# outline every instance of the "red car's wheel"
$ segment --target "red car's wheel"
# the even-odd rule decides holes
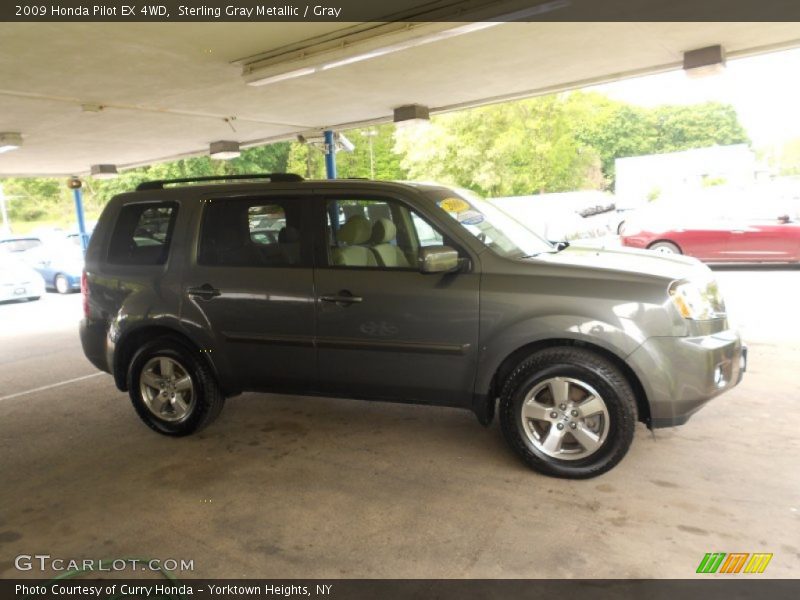
[[[682,254],[681,249],[675,244],[671,242],[665,241],[659,241],[648,246],[648,249],[664,254]]]

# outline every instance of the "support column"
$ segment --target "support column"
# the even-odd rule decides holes
[[[336,179],[337,175],[336,170],[336,155],[335,136],[333,130],[324,130],[324,145],[326,172],[327,179]]]
[[[76,177],[72,177],[68,182],[68,186],[73,192],[79,235],[83,252],[85,253],[88,243],[85,224],[84,211],[82,199],[82,183],[80,179]]]

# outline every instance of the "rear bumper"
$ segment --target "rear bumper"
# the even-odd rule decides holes
[[[44,281],[40,279],[36,280],[30,280],[23,283],[16,283],[8,285],[0,285],[0,302],[20,300],[39,297],[45,294],[45,290]]]
[[[747,350],[736,331],[724,331],[712,335],[693,337],[651,337],[628,357],[628,362],[640,379],[648,397],[651,414],[651,427],[657,428],[681,425],[710,400],[735,386],[741,381],[747,365]]]
[[[104,322],[98,321],[91,321],[84,318],[80,323],[80,337],[84,353],[87,358],[94,366],[103,371],[111,373],[111,370],[108,363],[106,342],[107,334]]]

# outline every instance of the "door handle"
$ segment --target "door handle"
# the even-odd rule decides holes
[[[198,296],[203,299],[208,300],[214,297],[221,295],[221,291],[206,283],[201,286],[197,287],[192,287],[187,289],[187,294],[194,296]]]
[[[348,290],[342,290],[334,295],[323,295],[319,297],[321,301],[335,303],[339,305],[348,305],[362,302],[364,298],[355,296]]]

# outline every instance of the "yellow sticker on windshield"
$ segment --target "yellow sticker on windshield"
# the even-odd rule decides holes
[[[448,212],[455,213],[460,213],[466,211],[470,209],[470,205],[465,201],[461,198],[449,197],[439,202],[439,206]]]

